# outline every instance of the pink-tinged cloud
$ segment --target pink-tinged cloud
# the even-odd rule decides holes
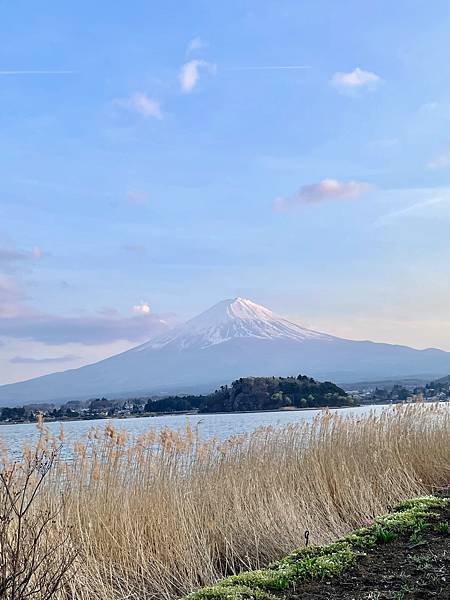
[[[152,314],[148,305],[144,303],[140,306],[141,310],[134,311],[133,316],[124,316],[114,309],[103,310],[96,314],[80,315],[72,316],[51,314],[39,312],[25,304],[26,298],[24,291],[14,278],[6,276],[0,274],[0,337],[41,342],[50,345],[63,345],[69,343],[78,343],[88,345],[104,344],[122,340],[133,342],[143,341],[167,330],[168,322],[156,314]]]
[[[14,278],[0,274],[0,321],[2,317],[13,317],[19,315],[20,309],[20,304],[25,298],[25,294],[19,283]]]
[[[132,309],[135,314],[145,315],[149,315],[151,312],[151,307],[145,302],[141,302],[140,304],[134,305]]]
[[[149,194],[145,190],[134,189],[127,192],[127,201],[132,204],[146,204],[149,202],[150,198]]]
[[[0,248],[0,266],[9,266],[15,263],[36,259],[42,258],[44,256],[44,252],[41,247],[36,246],[30,251],[23,251],[12,248]]]
[[[35,246],[32,251],[31,253],[33,258],[34,258],[38,259],[43,257],[44,255],[44,251],[41,247],[37,246]]]
[[[331,200],[339,200],[356,199],[373,189],[372,185],[365,182],[355,181],[343,182],[333,179],[325,179],[317,183],[302,186],[294,196],[288,198],[282,197],[277,198],[273,204],[274,211],[282,212],[295,207],[308,204],[315,204]]]
[[[450,150],[446,150],[441,153],[433,158],[432,160],[427,163],[427,168],[433,170],[448,168],[450,165]]]
[[[135,314],[130,317],[118,315],[111,315],[63,316],[33,312],[26,312],[24,308],[17,314],[3,314],[0,306],[0,330],[2,337],[41,342],[48,345],[62,345],[70,343],[77,343],[87,345],[105,344],[120,340],[135,342],[144,341],[167,330],[167,323],[156,315],[143,312]]]

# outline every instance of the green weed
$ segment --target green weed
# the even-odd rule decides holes
[[[447,522],[439,522],[435,527],[436,531],[448,535],[450,534],[450,524]]]
[[[432,509],[444,507],[450,500],[428,496],[404,502],[397,506],[393,512],[375,519],[374,525],[356,530],[339,541],[322,547],[314,546],[298,549],[281,560],[271,564],[265,569],[246,572],[226,578],[213,587],[203,589],[189,595],[185,600],[271,600],[275,597],[269,592],[286,589],[299,582],[327,578],[342,572],[354,563],[361,551],[377,544],[384,544],[394,541],[400,534],[409,536],[419,544],[423,534],[430,525],[427,521],[432,517],[438,515]],[[396,600],[402,600],[409,590],[404,586],[395,596]],[[442,530],[448,531],[448,523],[439,523]],[[367,599],[376,600],[377,596],[371,596]]]
[[[378,543],[385,544],[393,541],[397,536],[395,532],[390,530],[386,529],[379,525],[378,524],[375,528],[375,533],[376,539]]]

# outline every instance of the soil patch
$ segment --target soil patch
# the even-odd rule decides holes
[[[324,600],[328,599],[339,600],[392,600],[429,599],[450,600],[450,535],[447,527],[450,522],[450,505],[436,510],[440,517],[430,517],[428,527],[417,536],[400,535],[394,540],[367,550],[365,556],[359,556],[354,566],[341,574],[325,580],[302,584],[278,594],[280,598],[287,600]]]

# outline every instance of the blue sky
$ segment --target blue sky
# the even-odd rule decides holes
[[[100,0],[96,3],[0,2],[0,384],[90,362],[142,342],[158,328],[158,319],[182,320],[225,298],[245,295],[306,326],[357,339],[370,339],[450,350],[450,245],[448,233],[450,222],[450,13],[446,1],[353,2],[315,1],[144,2],[113,3]]]

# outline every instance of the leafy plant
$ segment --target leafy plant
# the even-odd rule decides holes
[[[446,534],[450,534],[450,524],[447,522],[439,522],[436,526],[436,530],[441,533]]]
[[[394,532],[386,529],[381,526],[377,525],[375,528],[375,534],[377,542],[380,543],[385,544],[393,541],[397,536]]]

